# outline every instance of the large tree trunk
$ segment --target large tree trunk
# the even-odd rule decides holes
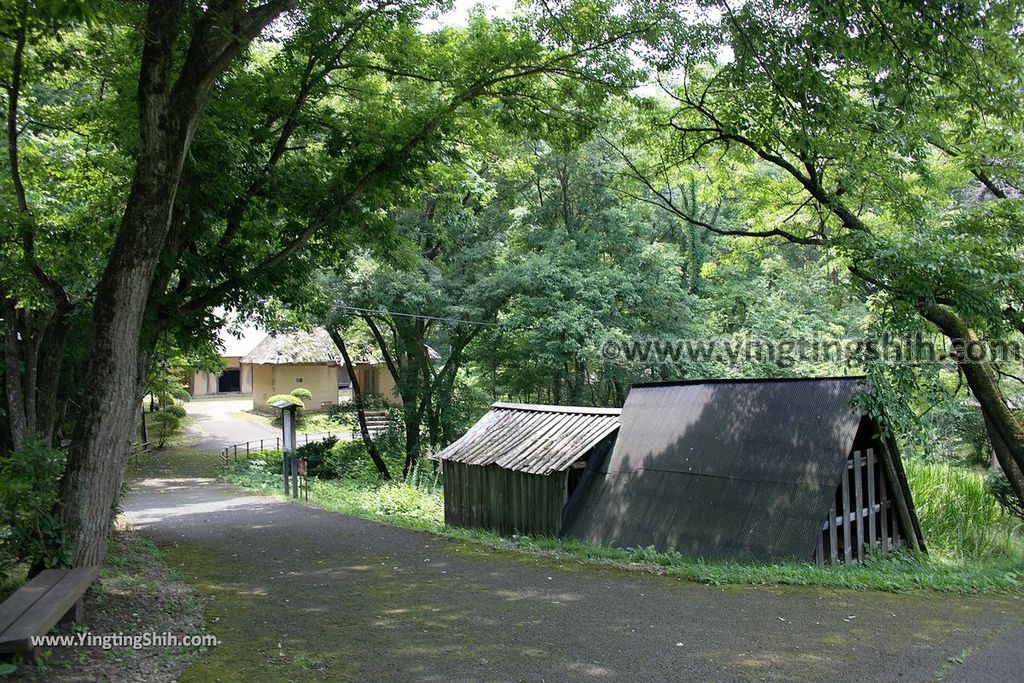
[[[960,317],[953,309],[944,305],[935,304],[921,308],[921,314],[936,326],[952,343],[957,359],[958,366],[963,373],[972,393],[978,401],[986,421],[986,425],[993,437],[992,442],[998,456],[1013,464],[1004,467],[1008,477],[1024,470],[1024,427],[1009,408],[1000,388],[998,378],[984,345],[973,330]],[[1018,483],[1011,479],[1015,491],[1024,506],[1024,488],[1018,489]],[[1016,464],[1016,470],[1010,469]]]
[[[111,519],[111,509],[120,487],[143,394],[148,359],[158,321],[145,313],[156,310],[149,303],[165,243],[171,226],[172,212],[187,151],[216,79],[269,21],[282,12],[287,3],[270,2],[247,10],[243,0],[228,0],[210,5],[203,17],[195,24],[184,62],[176,68],[184,0],[151,0],[147,13],[139,80],[138,112],[140,144],[133,180],[117,238],[96,291],[90,359],[83,383],[87,387],[61,487],[61,514],[76,566],[98,564],[103,560]]]
[[[13,301],[7,299],[4,310],[4,368],[5,392],[7,400],[7,421],[10,428],[12,445],[15,450],[20,448],[28,432],[28,423],[25,407],[25,401],[22,381],[20,345],[21,341],[17,321],[17,313]]]

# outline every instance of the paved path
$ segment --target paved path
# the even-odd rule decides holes
[[[252,408],[252,398],[220,399],[193,400],[186,405],[187,414],[194,420],[191,428],[198,448],[211,451],[218,451],[229,445],[262,439],[273,440],[280,435],[280,430],[272,427],[264,419],[244,413]]]
[[[254,680],[503,681],[767,680],[920,681],[942,674],[956,680],[1001,681],[1021,677],[1022,599],[1010,597],[956,597],[794,588],[709,587],[673,579],[487,550],[481,546],[371,522],[248,493],[208,478],[182,476],[181,464],[162,467],[158,453],[151,468],[163,478],[136,479],[125,507],[127,514],[211,600],[210,629],[223,640],[187,672],[183,680]]]

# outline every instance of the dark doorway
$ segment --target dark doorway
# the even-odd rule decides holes
[[[240,368],[229,368],[224,370],[218,378],[218,393],[223,393],[240,392],[241,388]]]

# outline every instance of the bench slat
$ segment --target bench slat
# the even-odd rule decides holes
[[[57,583],[48,590],[7,629],[0,638],[0,648],[5,643],[27,642],[33,635],[42,635],[48,633],[59,620],[72,608],[98,576],[100,571],[100,567],[83,567],[64,572]]]
[[[11,595],[0,606],[0,640],[3,640],[3,633],[48,591],[55,585],[66,572],[59,569],[48,569],[41,572]]]

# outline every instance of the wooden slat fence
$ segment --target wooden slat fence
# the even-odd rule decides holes
[[[845,473],[837,489],[833,506],[822,527],[814,558],[817,564],[858,561],[863,561],[866,550],[875,547],[887,552],[907,542],[907,536],[901,522],[890,474],[884,461],[885,455],[873,447],[851,451]]]

